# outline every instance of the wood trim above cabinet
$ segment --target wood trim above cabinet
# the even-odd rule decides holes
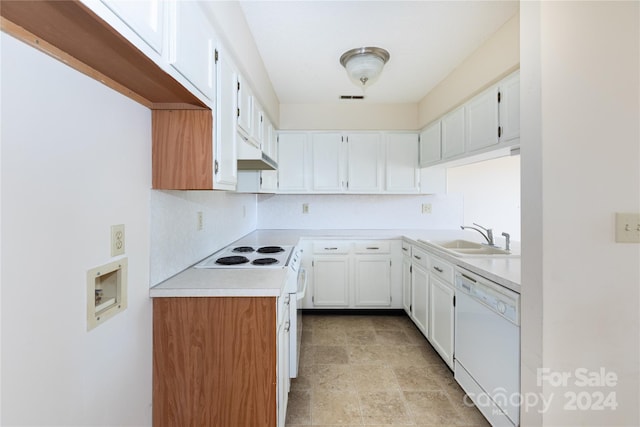
[[[152,110],[152,188],[157,189],[194,190],[208,190],[213,189],[213,123],[212,110]]]
[[[229,297],[193,298],[182,297],[178,298],[154,298],[153,303],[153,427],[194,426],[223,427],[233,426],[254,427],[275,427],[277,410],[276,379],[276,297]]]
[[[79,1],[44,0],[27,1],[1,0],[0,5],[3,31],[65,63],[75,69],[97,80],[128,97],[150,108],[161,109],[166,104],[180,105],[182,109],[191,108],[207,109],[206,105],[108,24]]]

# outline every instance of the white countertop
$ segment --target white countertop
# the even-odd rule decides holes
[[[403,239],[430,251],[453,264],[467,269],[514,291],[520,292],[520,257],[505,258],[491,257],[456,257],[444,251],[440,251],[429,245],[420,242],[417,240],[442,240],[463,238],[469,240],[479,240],[468,231],[456,230],[308,230],[257,230],[230,244],[255,246],[272,245],[295,245],[303,238],[312,240],[338,238],[343,239]],[[150,289],[150,297],[208,297],[279,296],[286,277],[288,269],[196,269],[191,267],[159,284]]]

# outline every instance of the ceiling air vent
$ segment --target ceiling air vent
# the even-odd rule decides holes
[[[342,100],[362,100],[364,99],[364,95],[341,95],[340,98]]]

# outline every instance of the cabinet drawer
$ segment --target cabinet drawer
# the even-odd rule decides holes
[[[372,254],[377,253],[384,253],[386,254],[390,252],[390,243],[387,241],[359,241],[354,244],[355,249],[355,253],[361,254],[364,253]]]
[[[350,249],[350,243],[343,241],[317,241],[313,243],[313,254],[348,254]]]
[[[412,248],[411,244],[403,240],[402,243],[402,252],[404,256],[406,256],[411,257],[412,253]]]
[[[428,254],[425,252],[415,247],[413,247],[412,252],[412,261],[413,263],[421,266],[426,269],[428,268]]]
[[[450,284],[454,284],[454,269],[452,265],[434,256],[430,256],[430,272],[435,275],[439,277],[445,281]]]

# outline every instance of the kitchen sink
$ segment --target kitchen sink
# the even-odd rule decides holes
[[[418,240],[421,242],[445,251],[455,256],[462,257],[488,256],[505,257],[519,256],[504,249],[475,242],[459,239],[454,240],[444,241],[436,241]]]

